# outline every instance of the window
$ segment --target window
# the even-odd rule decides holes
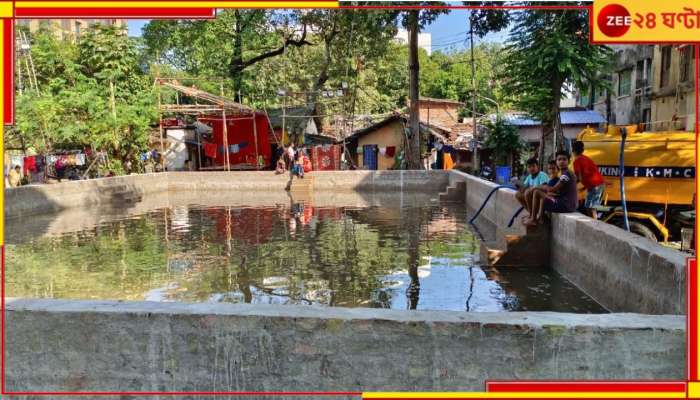
[[[642,112],[642,121],[645,125],[645,127],[649,127],[649,125],[651,121],[651,109],[649,108],[644,108]]]
[[[680,49],[680,81],[683,82],[692,81],[694,64],[694,46],[690,45],[686,45]]]
[[[80,37],[81,33],[81,22],[77,21],[75,23],[75,35],[77,41]]]
[[[580,92],[579,97],[579,105],[586,107],[589,105],[589,99],[588,90],[584,91],[586,92],[582,91]]]
[[[618,87],[618,96],[626,96],[631,94],[631,85],[632,69],[627,69],[619,72]]]
[[[661,50],[661,56],[660,87],[663,88],[669,85],[669,79],[671,63],[672,47],[670,46],[664,46]]]

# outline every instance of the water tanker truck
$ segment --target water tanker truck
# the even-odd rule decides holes
[[[602,205],[598,210],[601,220],[624,228],[624,211],[622,198],[620,173],[624,175],[624,194],[630,231],[653,240],[668,244],[683,242],[687,249],[694,241],[693,228],[695,224],[695,132],[676,131],[643,132],[636,125],[626,126],[608,126],[605,132],[601,133],[589,128],[582,130],[577,139],[584,142],[585,152],[597,165],[605,180],[605,192]],[[625,136],[622,160],[619,153]],[[623,170],[619,167],[623,160]]]

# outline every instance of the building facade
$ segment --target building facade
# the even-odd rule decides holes
[[[55,37],[60,40],[79,40],[82,36],[96,25],[113,26],[118,27],[123,34],[127,34],[128,30],[127,19],[32,19],[16,19],[16,26],[25,27],[31,32],[35,32],[41,29],[47,29],[54,33]]]
[[[619,125],[642,124],[647,131],[679,130],[694,130],[695,109],[694,94],[694,46],[624,45],[614,45],[613,72],[607,77],[609,89],[588,90],[579,90],[577,95],[578,105],[598,112],[611,124]]]
[[[652,95],[652,105],[651,110],[653,125],[650,130],[658,131],[673,130],[682,130],[695,131],[695,113],[696,109],[694,88],[696,79],[694,45],[664,45],[654,47],[654,81]]]

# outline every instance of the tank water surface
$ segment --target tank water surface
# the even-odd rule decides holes
[[[428,203],[401,207],[398,200],[395,206],[359,207],[315,207],[311,204],[296,203],[273,206],[176,206],[158,209],[139,215],[124,215],[87,229],[31,238],[9,238],[6,250],[6,296],[48,298],[250,303],[468,311],[550,311],[602,313],[604,309],[562,277],[549,270],[496,270],[478,266],[479,241],[466,224],[467,216],[463,208]],[[10,220],[7,232],[12,237],[12,225],[23,222]]]

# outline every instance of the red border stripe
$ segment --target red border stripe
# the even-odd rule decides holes
[[[697,296],[693,294],[697,293],[697,262],[693,259],[689,259],[687,266],[686,282],[687,284],[687,319],[686,317],[687,324],[688,352],[687,356],[688,368],[688,380],[691,381],[697,380],[697,354],[698,350],[697,345],[697,336],[696,321],[688,316],[696,316],[698,311],[697,306]]]
[[[17,18],[85,18],[100,17],[125,18],[214,18],[214,8],[104,8],[57,8],[15,8],[15,14]]]
[[[4,124],[10,125],[14,123],[14,38],[14,27],[12,19],[3,19],[3,54],[4,60],[10,60],[4,64],[3,77],[3,84],[4,88],[3,97],[3,120]]]
[[[651,392],[655,393],[682,392],[686,392],[686,383],[682,382],[594,382],[588,383],[584,382],[487,382],[487,392]]]

